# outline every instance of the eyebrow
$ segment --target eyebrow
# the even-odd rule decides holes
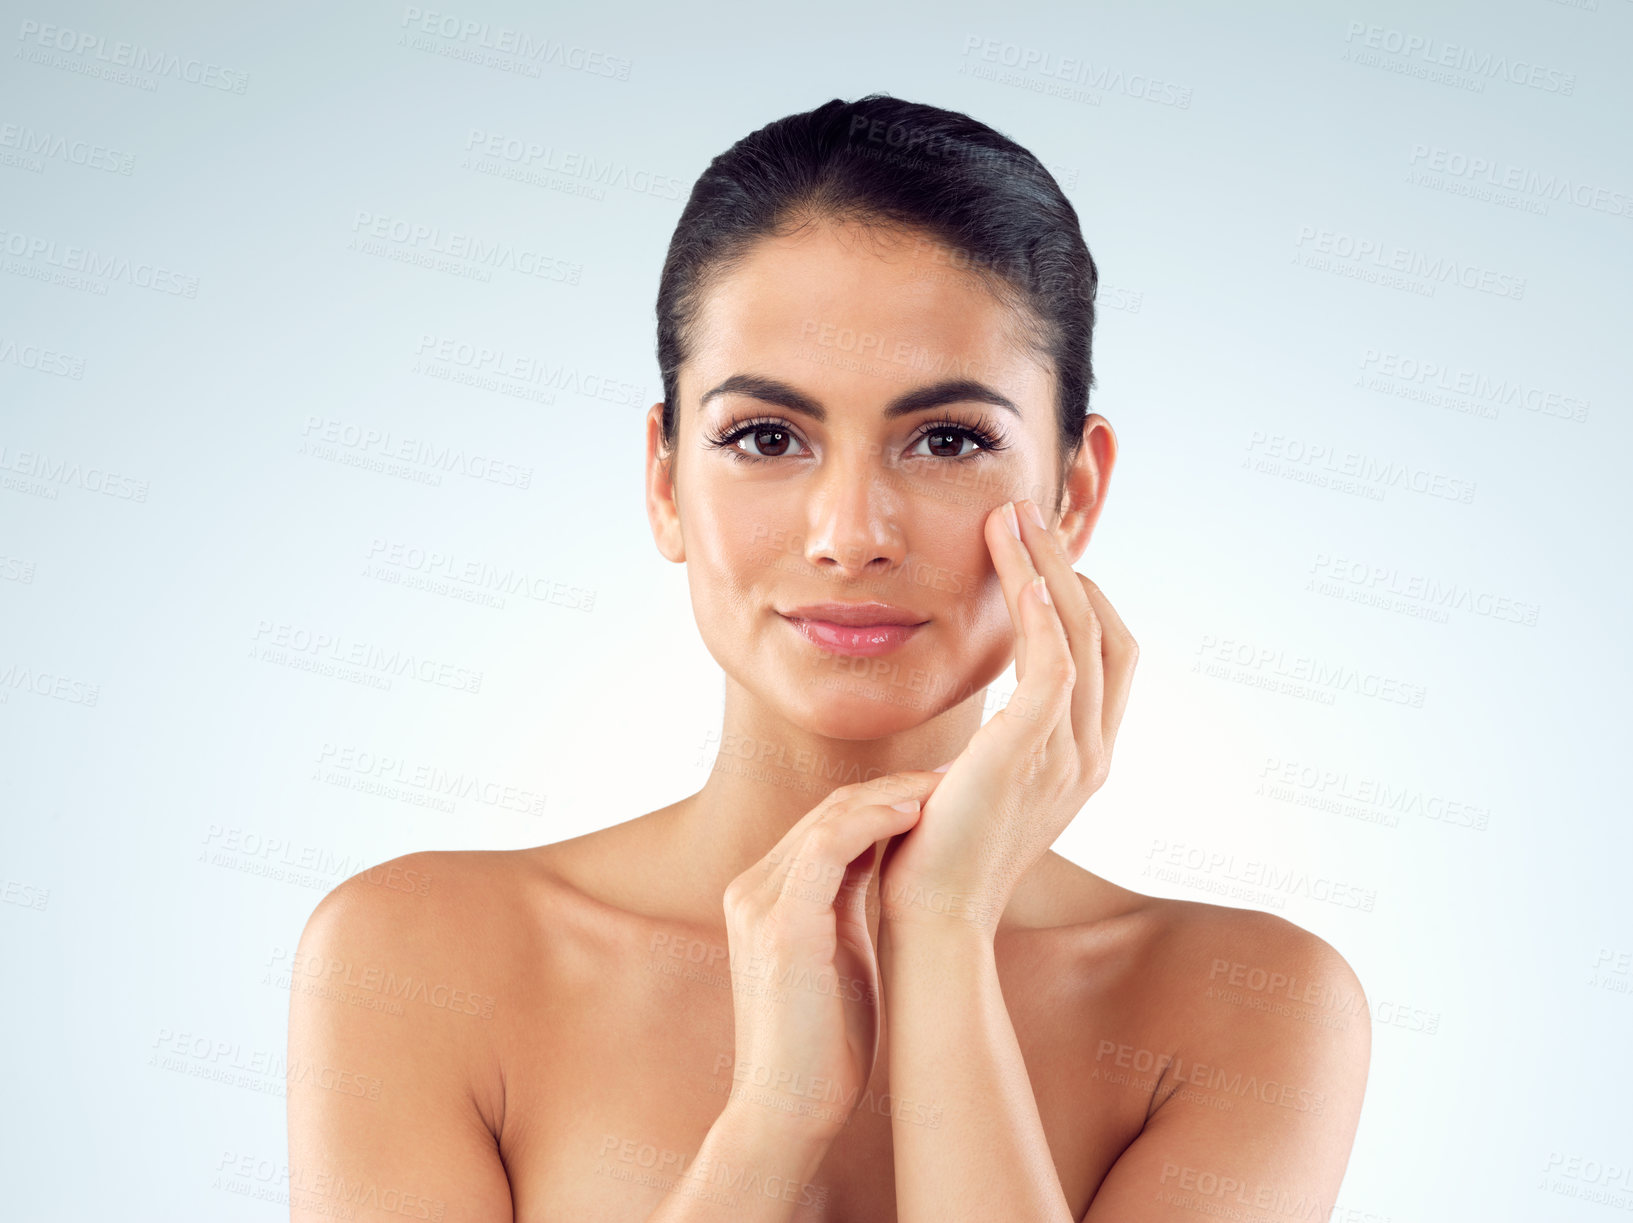
[[[1006,409],[1019,417],[1021,411],[1011,400],[985,384],[971,379],[949,379],[908,391],[890,401],[883,410],[883,419],[890,420],[926,409],[959,402],[982,402]],[[827,411],[816,399],[780,380],[756,375],[735,374],[701,396],[700,408],[717,396],[735,394],[755,399],[799,413],[819,422],[827,420]]]

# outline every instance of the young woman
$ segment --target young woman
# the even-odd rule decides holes
[[[605,1223],[799,1220],[1156,1223],[1223,1214],[1242,1219],[1326,1219],[1348,1161],[1371,1052],[1368,1009],[1354,974],[1332,947],[1280,917],[1152,897],[1114,886],[1049,851],[1104,781],[1135,668],[1136,642],[1096,583],[1074,571],[1104,506],[1118,446],[1108,421],[1087,411],[1096,272],[1070,202],[1029,152],[966,115],[876,95],[772,122],[715,159],[695,186],[672,239],[657,302],[664,398],[647,416],[647,509],[660,553],[686,565],[699,631],[727,679],[717,767],[697,794],[601,831],[524,851],[415,853],[347,881],[322,900],[302,935],[290,1021],[291,1217]],[[986,689],[1014,661],[1019,685],[988,719]]]

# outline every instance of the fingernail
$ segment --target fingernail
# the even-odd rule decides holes
[[[1046,524],[1040,510],[1034,501],[1027,499],[1024,504],[1031,519],[1039,528],[1046,528]]]
[[[1037,594],[1043,603],[1047,605],[1052,602],[1044,578],[1040,576],[1033,579],[1032,583]]]
[[[1007,526],[1018,541],[1021,537],[1014,502],[1005,503],[1004,512]]]
[[[920,808],[918,802],[914,800],[909,800],[900,803],[892,804],[892,809],[901,812],[908,813],[917,811]]]
[[[944,773],[948,771],[954,761],[948,761],[932,770],[933,772],[940,773]]]

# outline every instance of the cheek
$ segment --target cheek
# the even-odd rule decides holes
[[[1005,497],[989,502],[992,490],[985,490],[979,505],[959,507],[955,512],[944,509],[922,521],[920,538],[935,541],[922,554],[932,561],[943,591],[933,596],[973,650],[983,652],[993,647],[1003,650],[1013,644],[1014,630],[995,563],[985,538],[985,522],[994,504],[1001,504]]]
[[[700,621],[722,623],[757,613],[763,605],[772,604],[779,583],[786,582],[798,559],[798,538],[773,515],[750,503],[752,499],[730,496],[728,490],[704,490],[695,499],[695,504],[681,503],[682,523],[692,601]]]
[[[973,648],[982,653],[1002,652],[1012,648],[1015,632],[999,578],[995,571],[989,571],[975,586],[967,601],[967,622],[962,628]]]

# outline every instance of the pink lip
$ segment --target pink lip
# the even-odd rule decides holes
[[[796,630],[818,647],[838,654],[866,657],[882,655],[897,649],[919,630],[923,625],[894,625],[848,626],[822,621],[786,618]]]
[[[836,654],[863,657],[882,655],[897,649],[914,635],[928,620],[911,610],[886,603],[869,602],[865,603],[827,603],[801,606],[780,613],[801,635],[820,648]]]

